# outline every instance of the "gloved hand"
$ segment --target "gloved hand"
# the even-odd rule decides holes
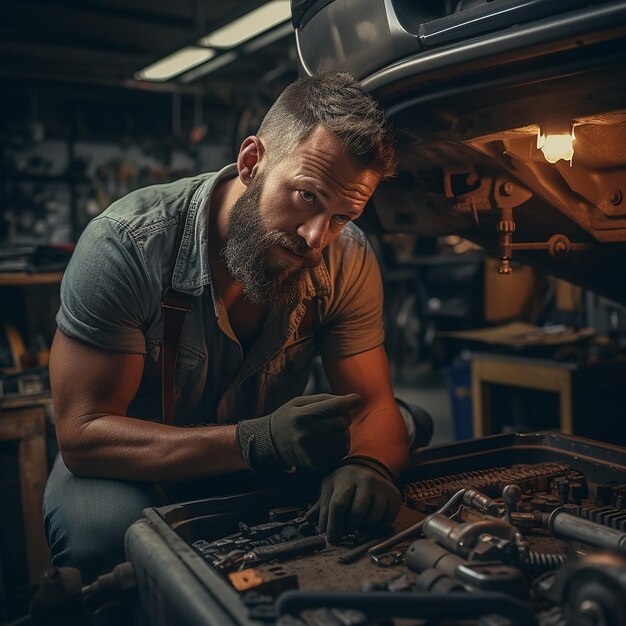
[[[334,396],[327,393],[293,398],[269,415],[239,422],[236,429],[236,435],[243,457],[252,470],[275,469],[304,468],[317,471],[326,471],[336,466],[349,450],[350,437],[349,432],[350,417],[347,412],[356,407],[362,398],[357,394],[350,394],[343,396]]]
[[[319,532],[326,532],[328,543],[337,543],[343,534],[359,529],[384,528],[394,520],[399,510],[401,502],[401,494],[394,484],[391,472],[381,463],[367,457],[353,457],[345,460],[344,464],[323,480],[320,497],[313,507],[306,514],[307,520],[317,523]]]

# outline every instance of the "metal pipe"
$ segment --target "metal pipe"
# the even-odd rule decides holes
[[[561,507],[554,510],[548,520],[548,528],[554,536],[567,539],[580,541],[596,547],[626,551],[626,533],[604,526],[592,521],[580,518],[571,514]]]
[[[435,568],[440,570],[451,577],[455,576],[457,568],[461,565],[466,565],[468,562],[462,558],[452,553],[439,545],[434,541],[430,539],[423,539],[413,542],[407,551],[405,558],[406,565],[413,571],[420,573],[426,570]]]

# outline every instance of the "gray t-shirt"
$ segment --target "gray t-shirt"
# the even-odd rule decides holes
[[[289,310],[269,313],[259,338],[244,356],[230,328],[226,312],[213,293],[209,267],[207,214],[211,194],[219,179],[236,176],[236,165],[229,165],[220,171],[138,190],[117,201],[87,226],[77,245],[61,283],[61,306],[55,321],[64,334],[100,349],[146,355],[141,385],[128,411],[129,416],[161,421],[160,349],[161,345],[161,296],[167,286],[196,296],[192,311],[187,315],[182,332],[175,376],[178,404],[175,424],[227,423],[266,414],[305,390],[311,361],[317,352],[332,358],[351,356],[379,346],[384,340],[382,317],[382,285],[376,259],[363,233],[354,224],[347,224],[339,238],[324,251],[324,262],[307,273],[306,299]],[[187,214],[179,250],[172,270],[179,219],[186,206]]]

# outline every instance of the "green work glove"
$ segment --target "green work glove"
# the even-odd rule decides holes
[[[353,457],[345,460],[344,464],[323,480],[319,499],[306,515],[307,519],[317,524],[319,532],[326,532],[328,543],[337,543],[345,533],[360,529],[384,528],[394,520],[400,508],[401,496],[393,481],[393,476],[385,465],[368,457]]]
[[[350,417],[347,412],[356,407],[362,398],[357,394],[350,394],[343,396],[335,396],[327,393],[293,398],[269,415],[239,422],[236,429],[236,435],[243,457],[252,470],[304,468],[316,471],[326,471],[336,466],[349,450],[350,437],[349,432]]]

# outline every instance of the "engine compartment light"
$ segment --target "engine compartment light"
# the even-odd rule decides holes
[[[548,162],[553,164],[560,160],[568,161],[571,167],[574,153],[574,148],[573,144],[575,137],[573,125],[569,132],[551,132],[548,128],[545,132],[540,131],[537,136],[537,148],[541,150],[545,158]]]

